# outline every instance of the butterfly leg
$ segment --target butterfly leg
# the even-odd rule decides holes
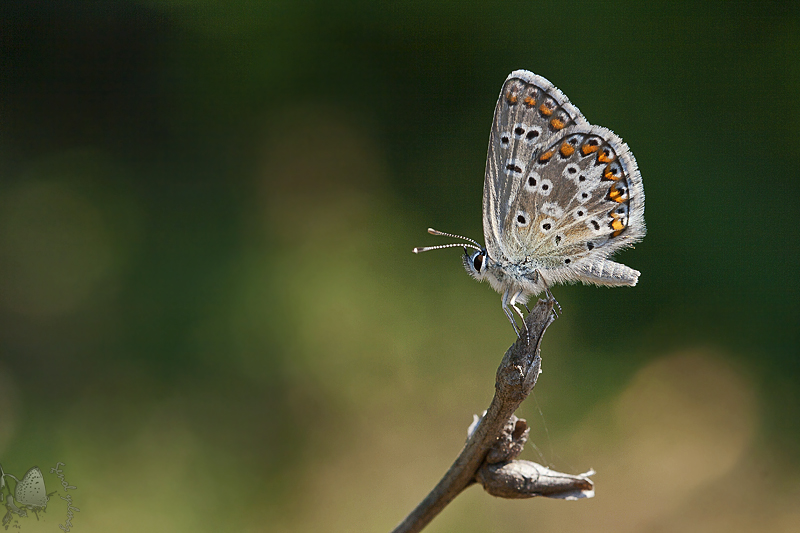
[[[511,324],[517,336],[520,337],[521,333],[516,323],[513,315],[508,307],[503,307],[503,310]]]
[[[544,288],[544,291],[549,300],[553,301],[555,305],[553,312],[556,318],[559,316],[559,313],[563,313],[562,309],[558,301],[554,297],[545,279],[542,275],[540,271],[536,268],[536,273]],[[558,312],[556,312],[556,307],[558,308]]]
[[[522,320],[526,330],[527,330],[527,325],[524,320],[524,316],[521,310],[517,306],[516,300],[522,293],[521,289],[515,293],[511,298],[509,304],[512,309],[519,315]],[[527,305],[526,308],[527,310]]]
[[[502,302],[502,307],[504,312],[511,323],[514,330],[518,337],[521,337],[521,332],[515,320],[514,315],[511,311],[512,308],[522,317],[520,310],[514,306],[514,300],[519,294],[519,292],[512,294],[509,289],[506,289],[503,295]],[[524,319],[523,324],[524,326]]]

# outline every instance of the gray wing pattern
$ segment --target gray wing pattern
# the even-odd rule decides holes
[[[592,265],[599,264],[614,251],[638,241],[644,236],[644,195],[641,176],[628,146],[611,131],[600,126],[577,125],[566,128],[541,151],[525,162],[524,181],[514,196],[504,222],[506,247],[510,256],[516,259],[533,258],[537,267],[553,270],[550,277],[563,281],[574,279],[597,282]]]
[[[570,103],[566,96],[547,80],[528,71],[520,70],[510,74],[503,86],[495,109],[489,144],[484,186],[483,209],[484,236],[489,256],[497,261],[519,260],[524,247],[519,243],[509,242],[508,236],[509,222],[514,216],[512,204],[527,177],[528,167],[538,156],[570,127],[588,124],[578,109]]]

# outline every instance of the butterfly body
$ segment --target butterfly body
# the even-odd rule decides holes
[[[484,183],[483,207],[484,247],[465,245],[464,267],[475,279],[486,281],[503,296],[503,309],[517,331],[511,309],[522,315],[515,303],[526,303],[529,297],[545,292],[554,284],[577,282],[605,286],[636,285],[640,272],[608,259],[611,254],[640,240],[645,234],[643,184],[635,160],[627,145],[607,128],[591,125],[565,95],[545,79],[527,71],[515,71],[506,79],[496,106],[490,137]],[[440,247],[417,248],[421,251]]]

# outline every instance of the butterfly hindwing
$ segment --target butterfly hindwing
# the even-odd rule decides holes
[[[516,260],[534,257],[540,267],[555,270],[566,269],[554,276],[560,280],[582,279],[581,269],[576,266],[590,259],[595,262],[602,261],[616,250],[640,240],[644,233],[643,207],[644,196],[641,178],[635,161],[626,144],[608,129],[597,126],[577,125],[566,129],[561,136],[535,154],[526,162],[523,182],[513,199],[504,224],[506,247]]]

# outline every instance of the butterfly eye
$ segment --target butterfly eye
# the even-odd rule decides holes
[[[483,254],[480,252],[475,255],[475,256],[473,260],[473,265],[476,271],[480,272],[482,268],[484,259]]]

